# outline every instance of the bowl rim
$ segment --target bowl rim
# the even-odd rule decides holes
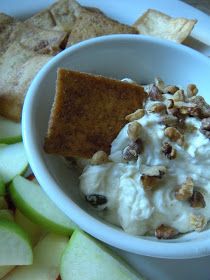
[[[138,42],[146,41],[146,42],[178,49],[182,51],[194,54],[210,66],[210,60],[202,54],[186,46],[166,40],[156,38],[149,36],[129,34],[120,34],[116,35],[108,35],[90,39],[76,44],[58,54],[45,64],[35,77],[32,82],[28,90],[24,103],[22,114],[22,130],[23,140],[27,156],[32,170],[41,186],[53,202],[82,229],[96,238],[114,247],[133,253],[152,257],[174,259],[181,259],[202,257],[210,254],[210,245],[206,238],[189,241],[173,242],[167,241],[161,242],[158,240],[149,240],[139,236],[132,236],[111,227],[103,222],[98,220],[83,210],[77,205],[70,198],[65,195],[49,172],[42,157],[43,152],[36,143],[34,133],[31,129],[33,126],[32,110],[34,102],[36,103],[36,93],[46,74],[58,61],[71,54],[92,45],[102,44],[105,42],[116,42],[132,40]]]

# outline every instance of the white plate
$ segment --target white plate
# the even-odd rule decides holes
[[[78,0],[82,5],[93,6],[99,8],[111,17],[124,23],[131,24],[148,8],[154,8],[164,12],[172,16],[182,16],[190,18],[196,18],[198,22],[192,34],[194,38],[207,41],[208,46],[193,39],[188,40],[187,44],[191,47],[205,54],[210,56],[210,34],[209,30],[210,24],[210,17],[188,5],[180,1],[172,0],[114,0],[110,1],[104,0]],[[139,256],[121,251],[117,250],[121,255],[146,277],[151,280],[184,280],[188,279],[193,280],[210,280],[210,257],[206,257],[192,260],[173,260],[157,259],[149,257]],[[0,11],[9,14],[18,18],[24,18],[28,17],[51,4],[54,0],[6,0],[0,0]]]

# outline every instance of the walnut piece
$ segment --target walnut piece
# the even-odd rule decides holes
[[[174,106],[174,100],[172,99],[168,99],[167,102],[167,109],[172,109]]]
[[[166,172],[166,170],[165,166],[143,166],[142,170],[142,174],[140,179],[143,186],[146,191],[152,190],[158,186],[163,176]]]
[[[139,109],[134,112],[130,114],[125,117],[125,120],[129,121],[129,122],[137,120],[141,118],[145,115],[145,110],[143,109]]]
[[[168,85],[170,86],[166,86],[164,89],[164,93],[168,93],[173,95],[173,94],[179,90],[179,87],[172,85]]]
[[[150,100],[155,101],[161,101],[162,99],[162,93],[157,86],[153,85],[148,93],[149,95]]]
[[[133,122],[128,125],[128,128],[127,133],[130,140],[135,141],[139,138],[140,138],[142,128],[141,124],[140,124],[136,121]]]
[[[108,155],[103,151],[97,151],[92,157],[90,161],[91,164],[94,165],[98,165],[103,164],[109,162]]]
[[[189,107],[188,110],[188,115],[192,117],[195,117],[201,119],[203,118],[203,113],[201,108],[197,106],[193,106],[195,107]]]
[[[190,204],[192,208],[205,208],[206,204],[203,196],[201,192],[195,190],[192,195],[189,199]]]
[[[152,105],[148,110],[153,113],[166,113],[166,105],[160,102],[153,104]]]
[[[163,91],[163,90],[165,86],[164,82],[163,81],[163,80],[158,77],[155,77],[154,82],[155,80],[155,86],[157,86],[159,90]]]
[[[210,139],[210,117],[206,118],[204,118],[201,122],[200,132],[204,134],[206,137]]]
[[[127,161],[136,160],[137,160],[138,156],[141,152],[142,151],[142,147],[143,147],[141,139],[137,139],[136,141],[131,141],[127,147],[123,150],[123,159]]]
[[[197,86],[194,84],[189,84],[187,87],[187,95],[188,97],[192,97],[196,95],[198,92]]]
[[[161,117],[160,122],[162,124],[163,124],[168,127],[175,127],[177,126],[179,121],[177,117],[172,115],[165,115]]]
[[[176,91],[173,96],[174,97],[172,97],[174,101],[185,101],[185,98],[184,91],[180,89],[181,90]]]
[[[168,137],[171,141],[176,142],[178,143],[176,144],[183,145],[184,143],[184,135],[181,134],[176,128],[172,127],[167,127],[164,132],[166,137]]]
[[[159,239],[172,239],[178,235],[179,233],[176,229],[170,226],[169,226],[162,224],[157,228],[156,228],[155,232],[155,236]]]
[[[209,106],[205,101],[205,99],[201,96],[197,95],[199,96],[194,96],[190,98],[189,97],[190,102],[191,102],[199,106],[200,107]]]
[[[190,98],[189,97],[190,102],[191,102],[201,109],[202,114],[202,118],[206,118],[210,117],[210,105],[206,103],[204,98],[201,96],[194,96]]]
[[[199,232],[203,230],[206,227],[207,223],[207,219],[202,215],[198,215],[190,214],[190,223],[193,227],[194,230]]]
[[[172,160],[170,159],[175,159],[176,157],[176,151],[168,142],[164,142],[166,143],[163,143],[163,145],[161,149],[162,153],[169,159]]]
[[[191,198],[193,194],[194,183],[191,177],[187,177],[186,182],[185,182],[176,190],[175,195],[176,199],[180,201],[185,201]]]

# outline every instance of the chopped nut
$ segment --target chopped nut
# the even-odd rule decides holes
[[[174,93],[173,98],[174,101],[184,101],[185,100],[184,91],[180,89],[181,90],[178,90]]]
[[[179,90],[179,88],[178,87],[173,85],[168,85],[170,86],[166,86],[164,89],[164,93],[166,93],[173,94]]]
[[[209,106],[205,101],[205,99],[201,96],[194,96],[190,98],[189,97],[190,102],[191,102],[197,105],[201,108],[204,106]]]
[[[176,150],[167,142],[165,142],[162,147],[161,150],[163,154],[164,152],[164,154],[167,158],[171,160],[171,159],[175,159],[176,157]]]
[[[144,91],[149,94],[149,93],[151,90],[154,84],[147,84],[142,87],[144,87]]]
[[[175,107],[169,109],[167,109],[167,113],[170,115],[172,115],[178,118],[182,117],[181,116],[179,109]]]
[[[201,107],[202,114],[202,118],[206,118],[210,117],[210,107],[203,107],[202,109]]]
[[[176,189],[175,195],[176,199],[181,201],[185,201],[191,198],[193,194],[194,183],[191,177],[189,177],[185,180],[187,181],[181,185],[181,186],[177,191]]]
[[[174,106],[174,100],[172,99],[168,99],[167,102],[167,109],[172,109]]]
[[[202,119],[203,117],[202,109],[200,107],[196,106],[192,107],[190,107],[188,108],[188,112],[189,116],[196,117]]]
[[[169,125],[169,127],[173,127],[178,125],[178,118],[176,116],[170,115],[165,115],[161,117],[160,123],[161,123],[168,127]]]
[[[136,121],[133,122],[128,125],[128,129],[127,133],[130,140],[135,141],[139,138],[140,138],[142,126]]]
[[[141,177],[141,182],[145,191],[149,191],[154,189],[158,186],[159,182],[160,181],[156,178],[158,177],[153,177],[146,175],[143,174]]]
[[[150,100],[155,101],[161,101],[162,99],[162,93],[157,86],[153,85],[148,93],[149,95]]]
[[[202,215],[197,215],[191,214],[190,217],[190,224],[193,226],[194,230],[199,232],[203,230],[206,227],[207,223],[207,219]]]
[[[161,180],[162,176],[166,173],[166,167],[164,166],[159,165],[153,166],[148,166],[144,165],[142,168],[142,174],[150,176],[160,178]]]
[[[159,183],[163,176],[166,172],[166,168],[163,166],[145,166],[142,168],[142,172],[141,181],[145,190],[151,190],[155,188]]]
[[[192,97],[196,95],[198,92],[198,90],[195,84],[189,84],[187,87],[187,95],[188,97]]]
[[[203,196],[201,192],[197,191],[193,191],[193,193],[189,200],[191,207],[196,208],[205,208],[206,204]]]
[[[210,117],[208,118],[204,118],[201,122],[201,126],[200,130],[202,134],[203,133],[206,137],[210,139]]]
[[[210,118],[206,118],[204,119],[203,119],[201,123],[201,127],[202,129],[210,131]]]
[[[155,236],[159,239],[171,239],[177,236],[179,233],[175,228],[162,224],[157,228],[156,228],[155,232]]]
[[[159,90],[163,91],[163,90],[165,86],[163,80],[158,77],[156,77],[155,80],[155,86],[157,86]]]
[[[104,195],[98,194],[88,194],[90,195],[86,195],[85,198],[88,203],[92,205],[90,206],[96,207],[94,208],[107,204],[107,199]]]
[[[169,138],[171,141],[176,142],[180,145],[183,145],[184,143],[184,137],[176,128],[172,127],[167,127],[165,130],[165,136]]]
[[[191,102],[197,105],[197,108],[198,106],[201,110],[202,114],[202,118],[206,118],[210,117],[210,105],[206,103],[204,98],[201,96],[194,96],[190,98],[190,102]]]
[[[90,162],[92,165],[96,165],[103,164],[109,162],[109,160],[107,154],[103,151],[99,151],[95,153],[92,157],[90,161]]]
[[[162,103],[158,102],[158,103],[153,104],[149,109],[150,112],[157,113],[163,113],[161,112],[165,113],[166,111],[166,105]]]
[[[141,118],[145,115],[145,110],[143,109],[139,109],[134,112],[130,114],[125,117],[125,120],[129,121],[129,122],[137,120]]]
[[[143,145],[142,146],[142,142],[141,139],[137,139],[137,140],[130,143],[123,151],[123,159],[127,161],[135,160],[137,159],[139,154],[141,153]]]

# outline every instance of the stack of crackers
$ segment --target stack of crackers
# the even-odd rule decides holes
[[[33,16],[25,21],[19,21],[7,15],[0,13],[0,77],[0,114],[7,118],[17,121],[21,120],[21,113],[25,95],[32,80],[41,67],[53,56],[71,45],[86,39],[108,34],[135,34],[139,33],[161,37],[179,42],[183,41],[191,31],[196,21],[195,20],[175,19],[154,10],[150,10],[142,16],[131,26],[123,24],[109,18],[97,8],[83,7],[74,0],[60,0],[45,10]]]
[[[89,38],[107,34],[126,33],[138,33],[136,28],[122,24],[109,18],[97,9],[81,7],[75,0],[60,0],[45,10],[37,14],[23,22],[18,21],[11,17],[4,14],[0,14],[0,77],[0,114],[7,118],[20,122],[23,101],[28,88],[34,76],[49,59],[67,47],[75,43]]]

